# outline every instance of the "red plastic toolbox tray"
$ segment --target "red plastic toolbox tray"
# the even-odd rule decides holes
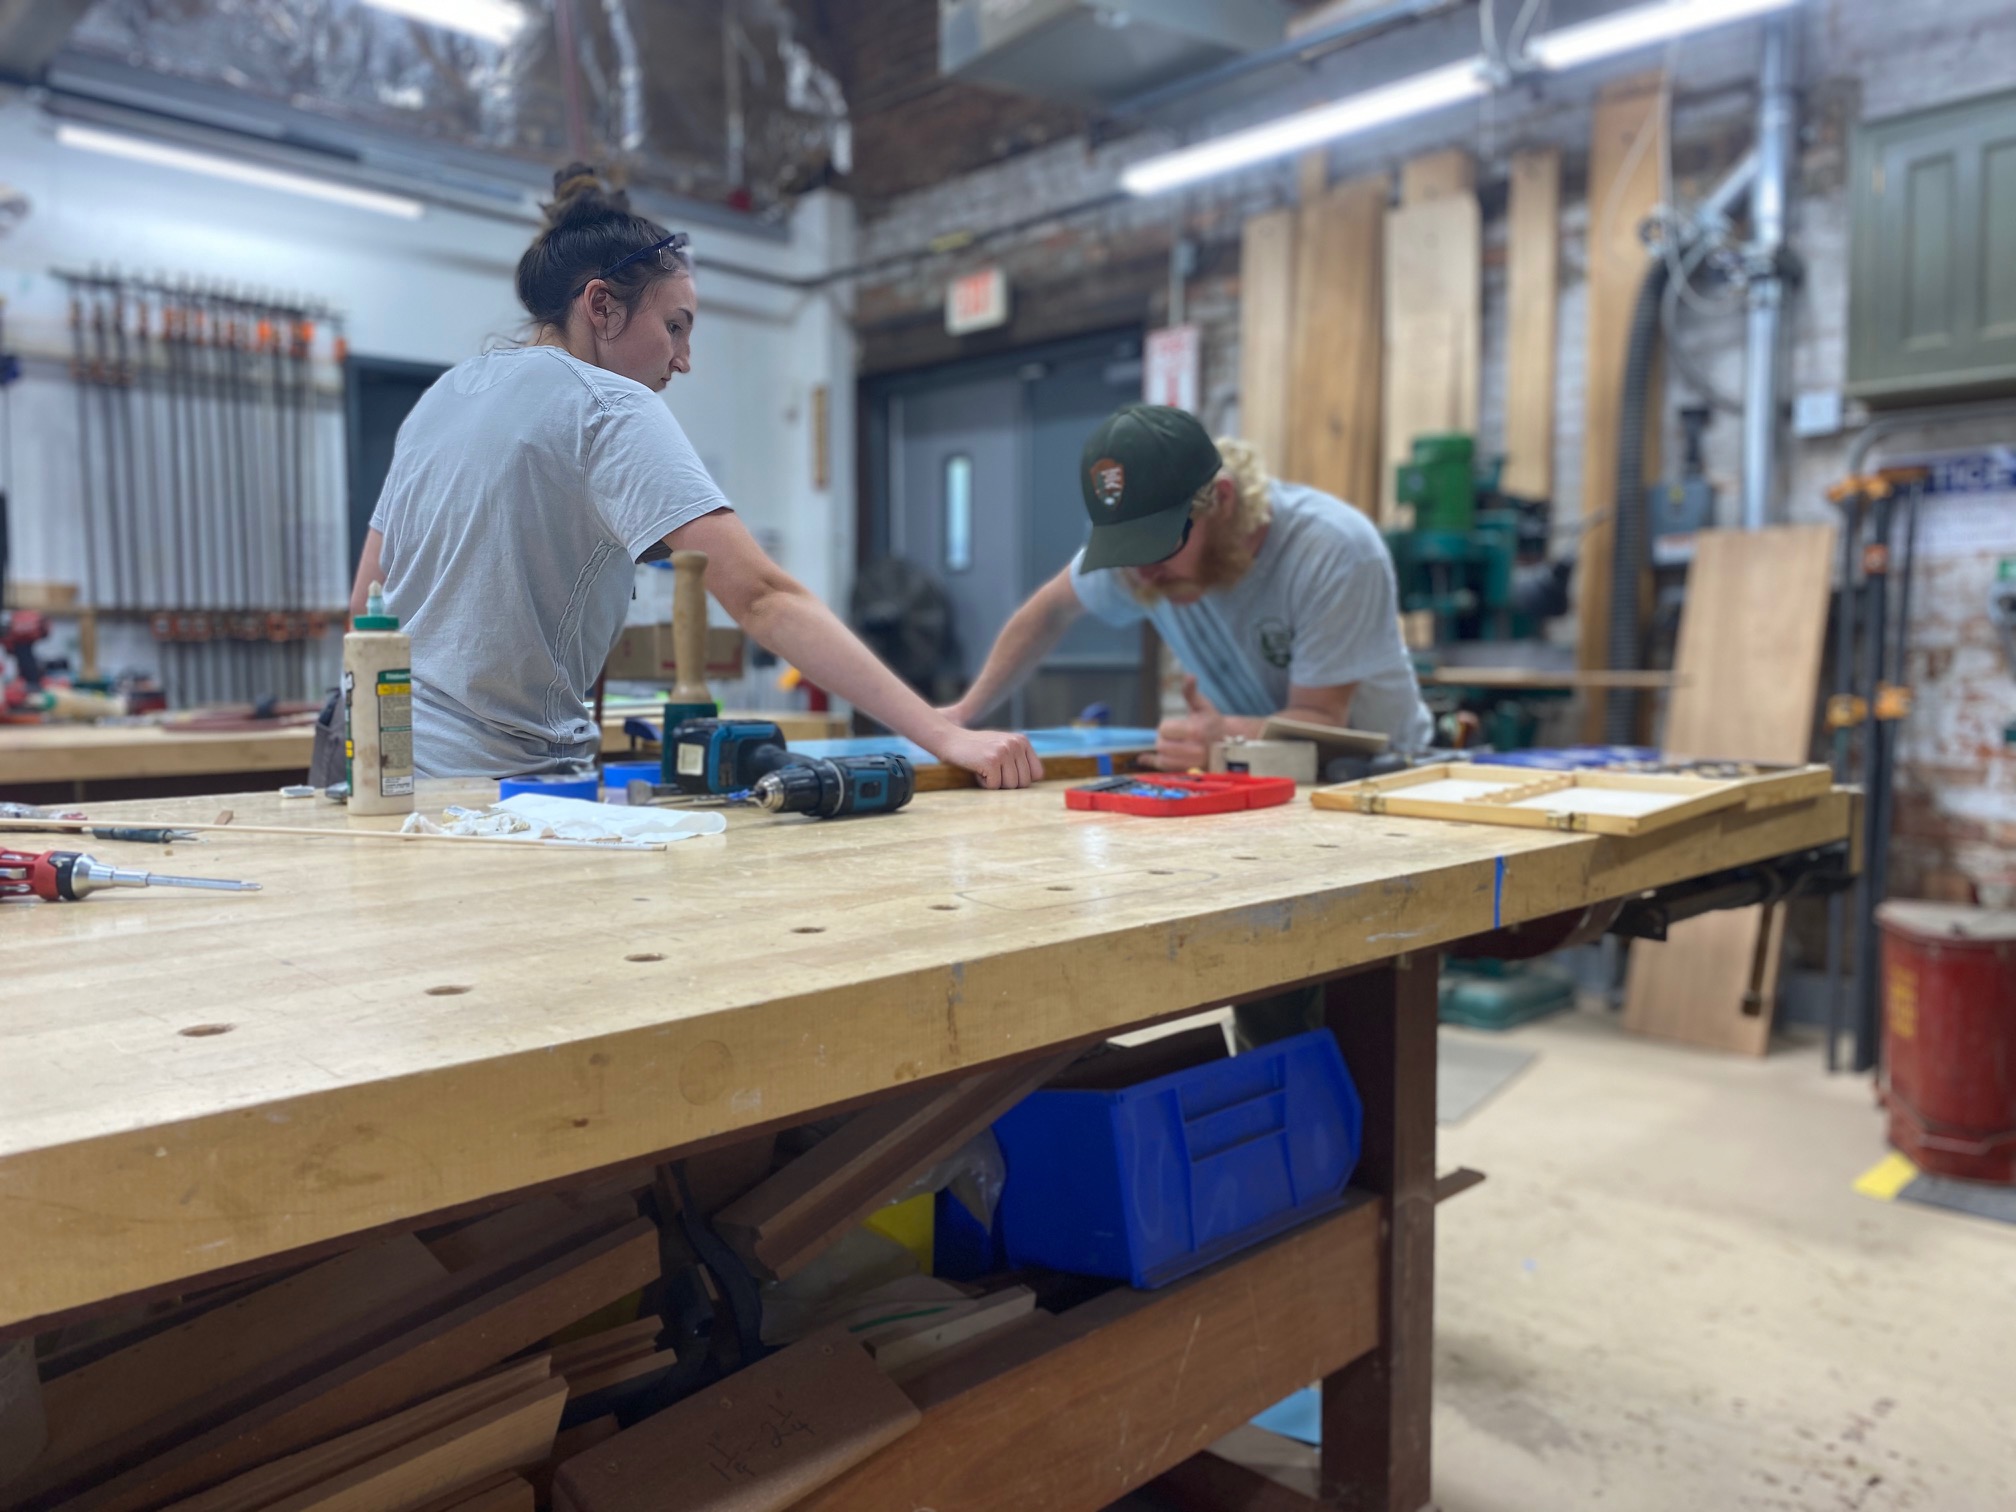
[[[1104,779],[1097,783],[1071,788],[1065,794],[1067,806],[1074,810],[1122,813],[1141,817],[1166,818],[1228,813],[1282,805],[1292,801],[1297,790],[1293,779],[1228,773],[1192,776],[1162,775]],[[1143,793],[1143,789],[1162,790],[1154,794]]]

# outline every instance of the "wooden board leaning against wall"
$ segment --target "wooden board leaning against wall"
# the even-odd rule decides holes
[[[1676,756],[1795,764],[1810,757],[1835,549],[1834,528],[1821,524],[1705,533],[1698,539],[1680,631],[1675,670],[1681,676],[1669,700],[1663,745]],[[1709,1048],[1761,1055],[1767,1048],[1776,1005],[1785,923],[1783,908],[1754,907],[1715,913],[1677,925],[1664,943],[1636,942],[1631,949],[1624,1022],[1632,1031]]]
[[[1402,169],[1402,203],[1388,214],[1385,230],[1384,380],[1385,458],[1380,477],[1380,521],[1389,528],[1397,525],[1395,470],[1421,435],[1456,432],[1475,436],[1478,426],[1481,302],[1481,217],[1476,194],[1476,163],[1468,152],[1451,150],[1410,160]]]
[[[1551,500],[1554,496],[1555,393],[1559,271],[1559,219],[1561,154],[1557,148],[1514,152],[1509,163],[1506,263],[1507,317],[1504,464],[1500,485],[1516,497]]]
[[[1312,153],[1302,160],[1302,208],[1295,213],[1290,332],[1283,348],[1289,385],[1282,413],[1282,450],[1267,457],[1277,473],[1371,511],[1379,489],[1379,307],[1381,284],[1381,229],[1385,223],[1390,184],[1382,173],[1331,184],[1324,154]]]
[[[1601,91],[1593,117],[1587,206],[1588,346],[1584,389],[1582,495],[1583,532],[1577,571],[1580,667],[1607,667],[1612,584],[1612,514],[1615,504],[1619,417],[1632,315],[1647,266],[1647,253],[1638,229],[1660,200],[1666,128],[1664,75],[1655,72],[1618,81]],[[1607,698],[1601,690],[1584,692],[1584,739],[1601,739]],[[1646,427],[1644,481],[1659,476],[1660,428]],[[1647,411],[1660,413],[1660,384],[1656,364]]]

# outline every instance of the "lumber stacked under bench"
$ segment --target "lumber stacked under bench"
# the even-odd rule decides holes
[[[1090,1412],[1061,1436],[1061,1466],[1002,1479],[991,1507],[1062,1506],[1060,1474],[1088,1508],[1182,1460],[1173,1413],[1231,1420],[1363,1350],[1377,1290],[1374,1207],[1362,1206],[1162,1293],[1138,1294],[1097,1282],[1093,1301],[1056,1313],[1038,1305],[1050,1280],[1005,1276],[971,1286],[914,1274],[808,1303],[796,1340],[770,1353],[738,1336],[725,1290],[802,1274],[868,1217],[1073,1060],[1070,1052],[984,1069],[790,1137],[763,1134],[668,1167],[634,1167],[567,1195],[546,1195],[210,1292],[42,1352],[49,1445],[23,1476],[0,1485],[0,1512],[687,1512],[779,1512],[798,1505],[881,1506],[886,1485],[955,1491],[974,1422],[1087,1388],[1139,1394],[1143,1452],[1093,1473],[1076,1463],[1103,1429]],[[1335,1262],[1343,1292],[1323,1316],[1249,1325],[1216,1300],[1277,1274]],[[683,1366],[666,1324],[695,1285],[713,1297],[718,1316],[680,1344],[697,1355]],[[1194,1338],[1208,1313],[1247,1342],[1185,1382]],[[1066,1279],[1064,1296],[1085,1297],[1085,1283]],[[703,1252],[714,1269],[687,1272]]]
[[[503,1477],[547,1460],[573,1383],[553,1370],[550,1353],[525,1353],[589,1315],[631,1297],[660,1275],[658,1231],[627,1198],[578,1206],[542,1198],[466,1226],[430,1247],[412,1234],[385,1240],[318,1263],[215,1307],[202,1300],[120,1347],[120,1341],[46,1380],[49,1445],[24,1475],[0,1487],[0,1507],[125,1512],[173,1506],[186,1512],[421,1512],[466,1493],[501,1508],[522,1497]],[[622,1362],[611,1356],[593,1362],[604,1372]]]
[[[659,1315],[667,1266],[693,1262],[680,1212],[686,1205],[738,1238],[759,1274],[794,1275],[1070,1059],[1067,1055],[989,1069],[856,1114],[780,1167],[775,1136],[762,1135],[672,1168],[636,1167],[566,1196],[545,1194],[427,1232],[382,1239],[250,1285],[240,1282],[80,1339],[43,1341],[47,1446],[25,1473],[0,1486],[0,1512],[493,1512],[567,1504],[597,1512],[631,1484],[658,1486],[665,1456],[712,1444],[736,1492],[723,1506],[786,1505],[915,1424],[918,1413],[893,1380],[1033,1312],[1034,1295],[1019,1287],[994,1296],[922,1278],[941,1300],[929,1313],[854,1338],[843,1331],[792,1347],[660,1412],[653,1395],[679,1363]],[[781,1431],[787,1453],[750,1447]],[[579,1461],[574,1493],[560,1467]]]

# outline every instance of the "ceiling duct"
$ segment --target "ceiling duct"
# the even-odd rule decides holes
[[[428,24],[360,0],[97,0],[51,70],[51,82],[89,98],[258,135],[273,112],[297,115],[313,142],[353,135],[409,143],[408,156],[438,154],[463,178],[472,160],[492,159],[500,177],[546,184],[557,165],[577,155],[624,174],[634,186],[759,212],[778,211],[797,194],[847,170],[851,148],[846,104],[832,75],[813,57],[785,0],[510,0],[523,19],[508,35],[486,38]],[[112,72],[122,77],[115,97],[96,86]],[[220,113],[260,118],[248,124],[218,119]]]
[[[1277,0],[989,0],[940,0],[940,64],[944,74],[1089,107],[1128,97],[1282,43],[1290,10]]]

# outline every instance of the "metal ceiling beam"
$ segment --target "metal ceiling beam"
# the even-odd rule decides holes
[[[44,70],[87,10],[92,0],[0,0],[0,77],[17,83],[39,83]]]

